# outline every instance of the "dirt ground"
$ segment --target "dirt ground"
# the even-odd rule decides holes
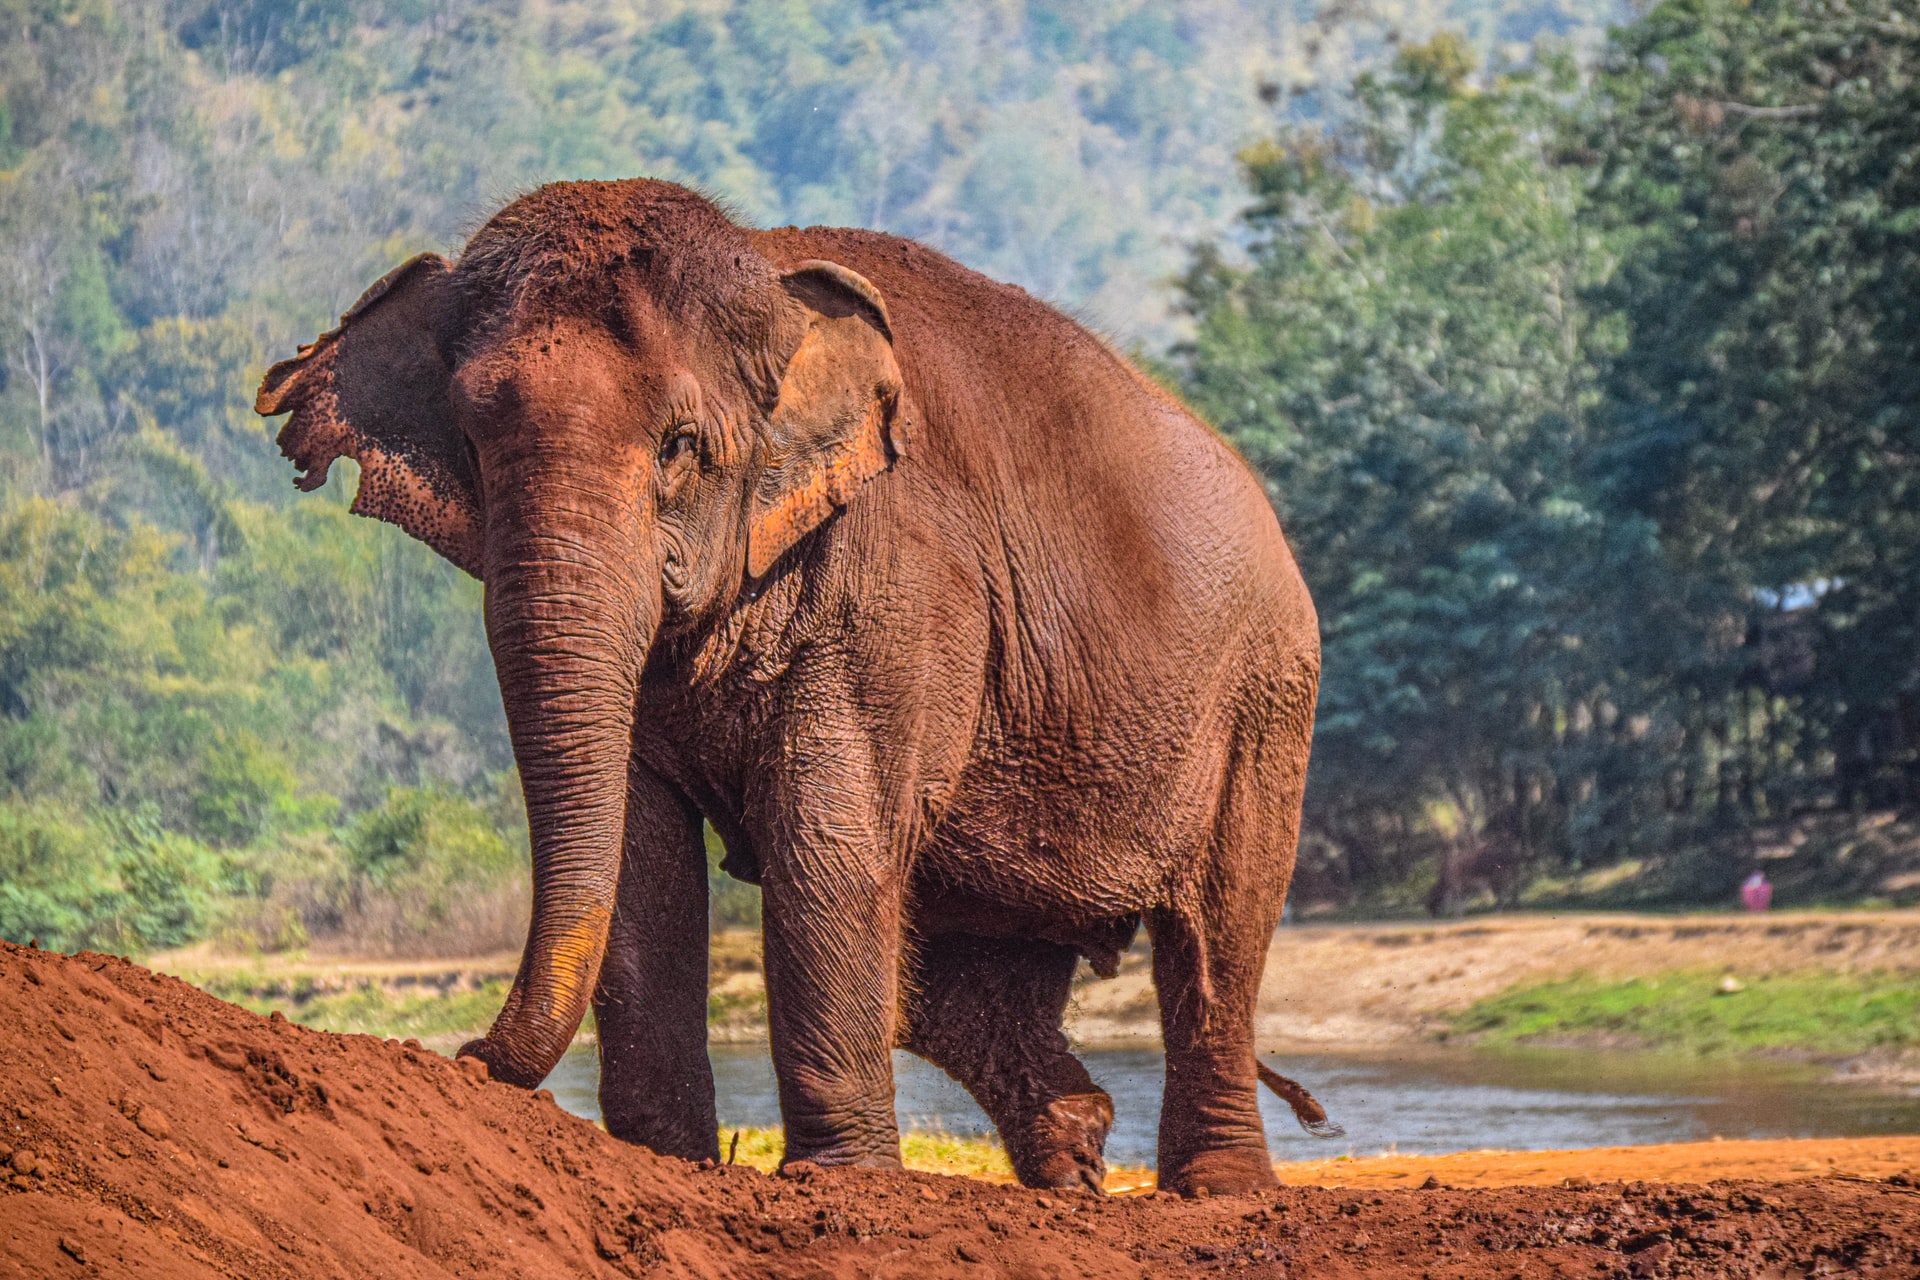
[[[1162,1195],[1103,1197],[1029,1191],[916,1173],[817,1172],[779,1180],[742,1168],[699,1169],[620,1144],[544,1097],[483,1080],[452,1061],[407,1045],[315,1032],[250,1013],[109,956],[67,957],[0,946],[0,1206],[0,1275],[196,1277],[449,1276],[1133,1277],[1220,1270],[1265,1277],[1799,1276],[1843,1269],[1858,1275],[1911,1276],[1920,1271],[1920,1197],[1904,1173],[1886,1181],[1831,1175],[1787,1182],[1631,1183],[1477,1189],[1433,1183],[1409,1190],[1296,1186],[1256,1196],[1184,1202]]]
[[[1277,1167],[1284,1181],[1305,1185],[1372,1188],[1417,1186],[1430,1176],[1453,1187],[1544,1186],[1569,1180],[1698,1183],[1729,1179],[1784,1182],[1823,1177],[1881,1180],[1904,1176],[1920,1176],[1920,1135],[1837,1139],[1742,1140],[1552,1151],[1475,1151],[1436,1156],[1384,1156],[1291,1163]]]

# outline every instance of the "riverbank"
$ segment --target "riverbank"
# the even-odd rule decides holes
[[[1272,944],[1256,1010],[1258,1043],[1264,1052],[1365,1051],[1424,1043],[1518,1043],[1644,1048],[1683,1052],[1754,1052],[1817,1060],[1865,1082],[1920,1083],[1920,1021],[1907,1012],[1916,1003],[1905,994],[1920,978],[1920,911],[1683,915],[1505,915],[1438,923],[1308,925],[1280,929]],[[1068,1030],[1081,1043],[1157,1042],[1157,1017],[1148,955],[1136,949],[1113,981],[1078,983]],[[1623,1003],[1635,1011],[1624,1023],[1614,1015]]]
[[[1506,915],[1447,922],[1308,925],[1280,929],[1272,944],[1257,1009],[1258,1041],[1263,1052],[1345,1051],[1460,1040],[1599,1045],[1787,1054],[1818,1059],[1861,1079],[1890,1083],[1920,1081],[1920,1023],[1905,992],[1920,978],[1920,910],[1863,912],[1783,912],[1764,915]],[[230,957],[203,948],[155,956],[152,965],[261,1013],[275,1008],[307,1025],[420,1040],[439,1048],[484,1029],[518,963],[517,953],[449,962],[377,962],[319,956]],[[1158,1045],[1158,1016],[1145,944],[1126,954],[1115,979],[1100,981],[1082,968],[1068,1015],[1068,1032],[1078,1043]],[[757,933],[729,930],[714,937],[708,1031],[718,1044],[765,1039],[765,989]]]
[[[1853,1063],[1877,1060],[1894,1067],[1920,1044],[1920,987],[1911,971],[1889,970],[1855,973],[1815,971],[1766,974],[1748,978],[1711,970],[1678,970],[1616,982],[1584,976],[1512,989],[1476,1003],[1451,1020],[1448,1037],[1474,1044],[1595,1049],[1676,1051],[1712,1057],[1760,1054]]]
[[[1619,983],[1681,971],[1705,972],[1746,982],[1790,974],[1860,975],[1893,972],[1920,974],[1920,911],[1682,915],[1505,915],[1443,923],[1321,926],[1281,929],[1270,953],[1257,1011],[1262,1048],[1350,1047],[1440,1039],[1454,1033],[1459,1014],[1494,996],[1579,976],[1598,983]],[[1083,1033],[1099,1025],[1086,1011],[1080,1020]]]
[[[518,951],[464,958],[422,960],[371,959],[308,953],[232,954],[204,945],[148,956],[146,965],[258,1014],[278,1012],[297,1024],[331,1032],[417,1040],[428,1048],[444,1052],[486,1031],[502,1004],[521,959]],[[766,1038],[765,992],[758,933],[732,929],[715,935],[711,946],[708,1036],[716,1043],[763,1043]],[[595,1029],[589,1012],[579,1037],[591,1042]]]

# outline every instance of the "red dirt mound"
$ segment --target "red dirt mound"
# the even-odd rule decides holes
[[[1131,1277],[1223,1268],[1254,1276],[1618,1277],[1799,1275],[1828,1270],[1889,1277],[1920,1274],[1920,1195],[1899,1184],[1823,1179],[1798,1183],[1387,1191],[1293,1188],[1258,1196],[1196,1201],[1041,1193],[928,1175],[827,1172],[779,1180],[741,1168],[699,1169],[620,1144],[542,1096],[475,1079],[454,1062],[411,1047],[315,1032],[256,1016],[117,959],[0,947],[0,1274],[27,1276],[268,1277],[669,1276]]]

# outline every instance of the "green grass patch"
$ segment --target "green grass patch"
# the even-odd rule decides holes
[[[425,1038],[437,1036],[478,1035],[489,1027],[505,1001],[509,983],[503,979],[490,981],[474,991],[399,993],[370,981],[344,991],[319,989],[310,979],[268,980],[242,975],[223,975],[196,983],[215,996],[262,1014],[277,1010],[292,1021],[318,1029],[347,1034],[366,1034],[386,1038]]]
[[[1813,1055],[1846,1055],[1920,1045],[1920,982],[1910,973],[1827,974],[1799,973],[1747,980],[1737,991],[1722,991],[1722,973],[1684,970],[1628,981],[1604,982],[1582,977],[1506,992],[1479,1002],[1451,1019],[1450,1034],[1493,1044],[1523,1044],[1555,1040],[1715,1054],[1781,1051]]]

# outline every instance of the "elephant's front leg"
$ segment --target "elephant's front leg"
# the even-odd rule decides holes
[[[900,1166],[891,1058],[895,1034],[901,917],[901,877],[878,830],[866,778],[848,777],[864,773],[842,753],[830,764],[831,776],[801,778],[785,797],[763,875],[764,942],[771,1039],[786,1134],[785,1164],[805,1159],[820,1165]]]
[[[708,907],[705,854],[699,815],[659,780],[636,765],[630,782],[624,855],[607,951],[594,999],[602,1064],[600,1099],[610,1134],[664,1154],[693,1160],[718,1158],[713,1077],[707,1053]]]

